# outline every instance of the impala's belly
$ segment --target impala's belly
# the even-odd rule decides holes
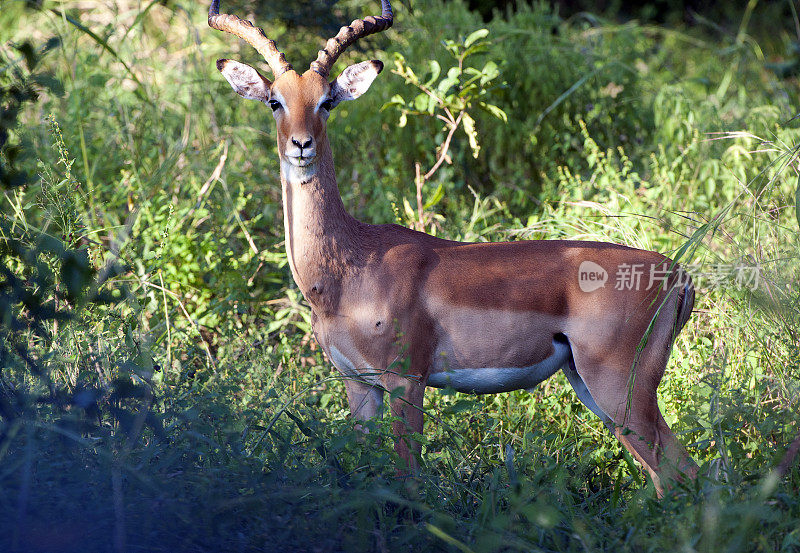
[[[569,347],[565,342],[553,340],[552,344],[553,350],[552,354],[541,361],[532,365],[523,367],[495,367],[463,368],[452,370],[443,370],[430,374],[427,381],[427,385],[438,388],[445,388],[449,387],[461,392],[481,394],[505,392],[515,390],[532,388],[551,376],[567,363],[570,353]]]
[[[437,344],[432,362],[432,372],[473,368],[496,367],[527,367],[536,365],[553,354],[553,337],[563,332],[562,323],[560,318],[539,313],[496,309],[485,309],[451,306],[443,306],[434,311],[434,318],[437,322]]]
[[[439,335],[428,381],[429,385],[435,387],[451,387],[459,391],[475,393],[492,393],[531,388],[552,375],[564,365],[569,357],[569,348],[564,342],[553,339],[560,331],[560,319],[534,312],[516,312],[508,310],[452,307],[438,309]]]

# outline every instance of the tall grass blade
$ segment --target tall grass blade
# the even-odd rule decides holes
[[[123,65],[128,74],[138,85],[134,92],[140,99],[152,105],[153,103],[145,92],[146,88],[132,70],[130,66],[123,60],[112,46],[108,44],[108,41],[103,39],[79,21],[63,12],[53,8],[49,10],[57,16],[62,18],[71,24],[76,28],[88,36],[109,53],[118,61]]]
[[[795,195],[795,211],[796,219],[798,223],[798,226],[800,226],[800,175],[798,178]]]

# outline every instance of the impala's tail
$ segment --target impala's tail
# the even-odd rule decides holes
[[[674,337],[678,334],[685,325],[690,317],[693,309],[695,298],[695,291],[691,276],[682,269],[679,269],[679,283],[684,283],[678,294],[677,303],[677,313],[674,330]]]

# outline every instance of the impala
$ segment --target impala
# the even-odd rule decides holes
[[[306,72],[299,75],[261,29],[233,15],[219,14],[219,0],[211,1],[208,24],[245,40],[264,57],[273,74],[272,82],[250,66],[228,59],[217,60],[217,67],[239,95],[269,105],[277,126],[287,258],[294,280],[311,307],[314,333],[321,347],[343,376],[352,417],[362,421],[379,415],[385,391],[403,390],[390,401],[396,450],[411,471],[417,470],[420,445],[407,435],[422,432],[425,386],[482,394],[532,388],[561,369],[584,404],[601,419],[650,474],[659,496],[670,478],[695,477],[696,466],[665,422],[658,406],[656,390],[664,372],[675,337],[691,315],[695,294],[690,278],[675,263],[660,254],[607,243],[572,241],[524,241],[493,243],[466,243],[446,240],[393,224],[373,225],[360,222],[347,213],[340,196],[326,124],[330,112],[341,102],[361,97],[384,67],[380,61],[367,61],[347,67],[335,80],[329,80],[330,69],[343,51],[360,38],[389,28],[394,20],[389,0],[382,0],[382,15],[355,20],[328,41]]]

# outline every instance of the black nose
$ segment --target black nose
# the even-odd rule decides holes
[[[301,149],[309,148],[312,144],[312,139],[308,138],[305,142],[301,144],[297,139],[293,138],[292,137],[291,141],[293,144]]]

